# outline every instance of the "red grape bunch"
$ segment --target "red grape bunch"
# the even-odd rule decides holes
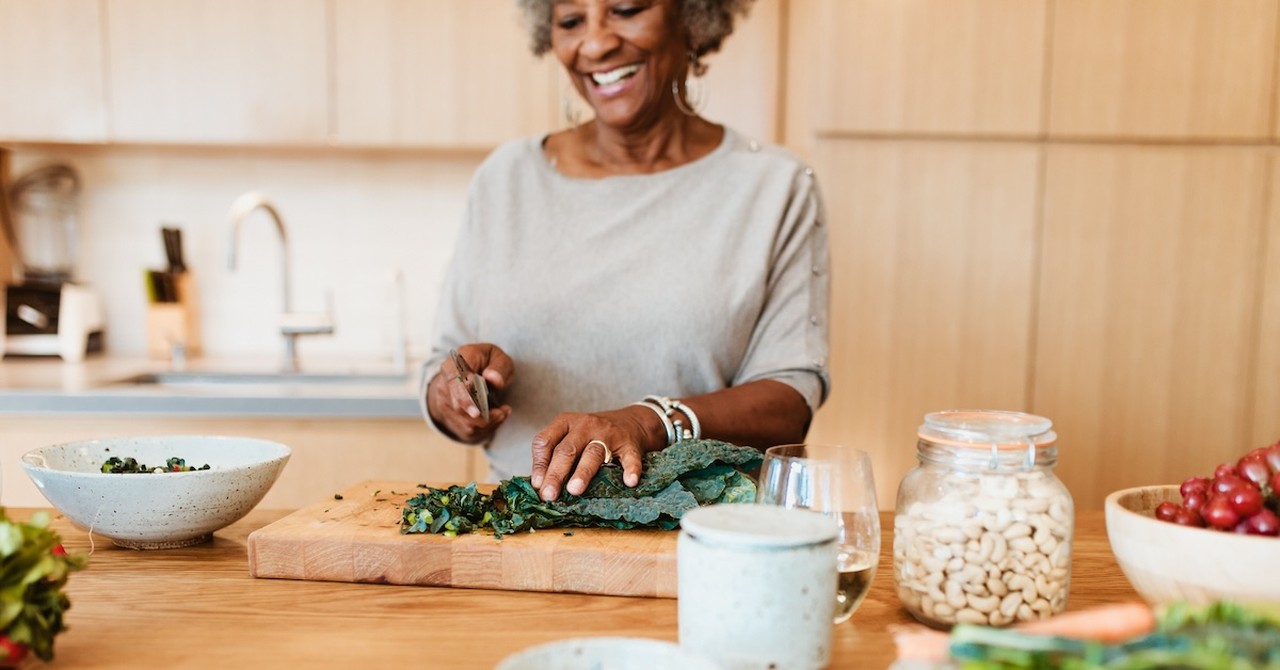
[[[1216,468],[1212,477],[1190,477],[1181,484],[1182,505],[1165,501],[1154,510],[1156,518],[1178,524],[1253,535],[1280,537],[1280,441],[1270,446],[1253,449],[1235,463],[1223,463]]]

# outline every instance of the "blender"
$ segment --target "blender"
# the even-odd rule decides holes
[[[14,230],[9,231],[16,242],[20,280],[5,287],[5,332],[3,354],[7,356],[58,356],[68,362],[80,362],[88,352],[100,351],[102,346],[103,316],[99,297],[89,288],[72,280],[78,240],[78,199],[80,180],[74,169],[66,165],[56,164],[38,168],[15,180],[9,190]]]

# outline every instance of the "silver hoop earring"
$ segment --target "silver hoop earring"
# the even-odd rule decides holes
[[[697,116],[705,106],[706,100],[706,87],[701,85],[694,85],[694,79],[688,77],[685,82],[685,95],[681,96],[679,81],[672,81],[672,91],[676,106],[683,113],[689,116]]]
[[[566,83],[562,88],[561,99],[561,110],[565,121],[570,128],[576,127],[582,123],[583,119],[583,112],[580,106],[576,101],[578,97],[576,90],[573,90],[570,84]]]

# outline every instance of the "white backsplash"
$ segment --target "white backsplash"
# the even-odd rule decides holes
[[[182,229],[187,265],[196,280],[205,355],[220,358],[277,356],[284,346],[276,324],[282,301],[280,242],[268,215],[256,211],[241,227],[236,271],[226,268],[230,230],[227,215],[234,198],[247,191],[260,191],[274,204],[286,223],[291,266],[292,306],[295,311],[324,311],[326,292],[331,290],[335,325],[333,335],[305,336],[298,341],[301,361],[342,359],[391,360],[396,330],[394,271],[404,272],[410,357],[425,356],[438,294],[462,216],[468,183],[482,155],[409,155],[385,152],[335,153],[312,151],[144,148],[17,149],[14,153],[13,176],[50,162],[67,162],[79,171],[84,186],[80,200],[80,251],[75,276],[100,290],[106,313],[106,344],[109,355],[133,356],[146,354],[144,269],[165,267],[160,226],[175,224]]]

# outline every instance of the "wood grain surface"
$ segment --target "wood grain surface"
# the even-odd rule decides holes
[[[248,536],[249,573],[257,577],[328,581],[380,583],[675,598],[676,594],[675,550],[676,531],[595,529],[546,530],[506,536],[500,540],[486,534],[470,534],[454,538],[430,534],[403,535],[398,531],[405,500],[422,492],[416,483],[402,481],[366,481],[341,491],[342,500],[330,499],[308,506]]]
[[[72,575],[67,592],[73,604],[66,618],[70,629],[57,639],[55,667],[84,669],[171,668],[224,670],[231,667],[280,668],[423,667],[440,668],[490,668],[507,656],[532,645],[578,636],[622,636],[677,641],[677,601],[670,599],[322,582],[251,578],[246,567],[247,535],[287,515],[283,511],[259,510],[215,535],[211,543],[177,550],[142,552],[116,548],[100,537],[94,540],[58,516],[53,525],[71,552],[92,552],[87,570]],[[849,622],[835,626],[832,668],[887,668],[895,657],[891,628],[913,623],[897,601],[892,574],[892,514],[882,513],[882,555],[871,591]],[[1077,516],[1069,610],[1139,599],[1113,560],[1101,511],[1086,511]],[[31,509],[9,509],[12,518],[28,518]]]

